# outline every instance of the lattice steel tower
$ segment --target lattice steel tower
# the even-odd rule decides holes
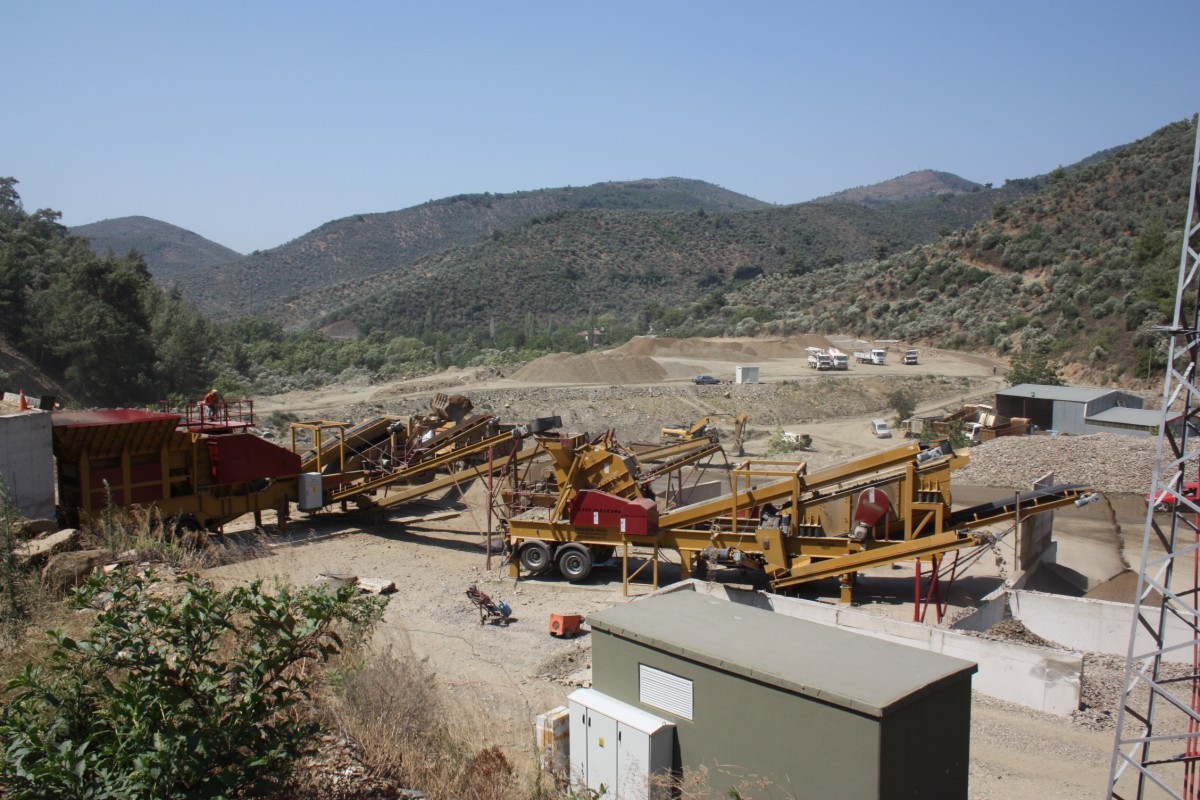
[[[1199,124],[1192,168],[1187,222],[1182,245],[1173,322],[1162,334],[1169,337],[1167,371],[1163,391],[1163,408],[1151,491],[1155,497],[1176,497],[1169,519],[1155,516],[1155,502],[1148,507],[1136,600],[1110,773],[1108,797],[1120,799],[1154,797],[1200,799],[1200,614],[1197,609],[1200,558],[1200,498],[1183,496],[1182,486],[1196,479],[1196,460],[1200,447],[1200,390],[1196,379],[1200,354],[1200,224],[1196,182],[1200,167],[1200,128]]]

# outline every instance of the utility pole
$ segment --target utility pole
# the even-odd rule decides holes
[[[1200,386],[1196,378],[1200,357],[1200,220],[1196,181],[1200,172],[1200,123],[1192,161],[1191,184],[1172,324],[1160,332],[1169,337],[1158,442],[1151,491],[1153,498],[1167,493],[1175,496],[1167,519],[1156,518],[1154,499],[1148,504],[1139,574],[1109,780],[1108,798],[1122,800],[1151,796],[1196,800],[1200,797],[1200,612],[1197,607],[1200,579],[1200,505],[1183,496],[1183,488],[1199,454],[1196,422],[1200,416]]]

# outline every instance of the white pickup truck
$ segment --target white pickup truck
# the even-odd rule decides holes
[[[885,349],[876,348],[868,351],[857,351],[854,353],[857,363],[867,363],[877,365],[886,365],[887,361],[887,353]]]

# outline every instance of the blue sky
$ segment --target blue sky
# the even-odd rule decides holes
[[[1194,0],[981,3],[973,2],[559,2],[117,2],[3,3],[0,14],[7,70],[0,88],[0,175],[16,176],[26,210],[54,207],[69,226],[129,215],[146,215],[174,224],[243,252],[277,246],[333,219],[352,214],[395,210],[458,193],[501,192],[665,176],[705,180],[765,201],[787,204],[929,168],[983,183],[1036,175],[1145,135],[1198,111],[1195,33],[1200,11]]]

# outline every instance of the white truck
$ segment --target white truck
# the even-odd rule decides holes
[[[836,348],[831,348],[828,352],[832,362],[832,369],[844,371],[849,369],[849,357],[844,353]]]
[[[887,354],[886,350],[879,348],[875,348],[868,351],[857,351],[854,353],[857,363],[865,363],[877,365],[886,365],[887,361]]]
[[[902,361],[903,365],[919,365],[918,354],[918,350],[914,349],[906,349],[904,352]]]
[[[829,353],[821,350],[814,352],[810,351],[808,357],[808,367],[820,370],[829,370],[833,368],[833,360]]]

